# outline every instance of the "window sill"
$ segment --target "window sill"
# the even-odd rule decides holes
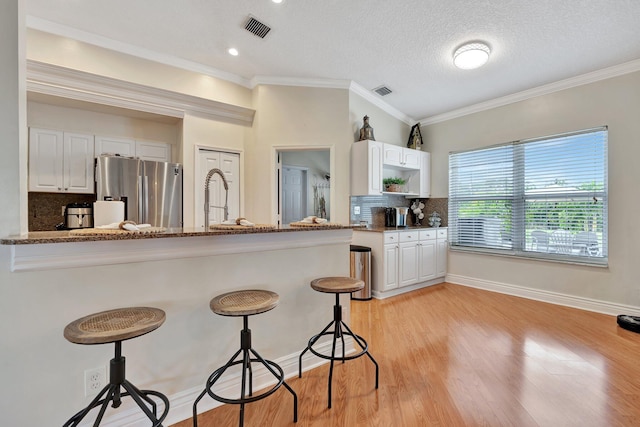
[[[536,261],[543,261],[556,263],[577,265],[582,266],[602,268],[608,268],[608,257],[590,257],[548,257],[546,253],[529,252],[525,255],[512,251],[500,251],[481,248],[464,247],[456,246],[450,246],[449,250],[453,252],[469,253],[518,259]]]

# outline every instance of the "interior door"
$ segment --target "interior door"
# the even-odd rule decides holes
[[[281,181],[282,189],[282,223],[287,224],[298,221],[306,217],[307,210],[306,179],[306,169],[284,165],[282,167],[282,177]]]
[[[205,179],[209,171],[215,167],[223,171],[229,187],[228,201],[229,219],[234,219],[240,216],[240,155],[236,153],[223,152],[203,149],[198,151],[198,169],[195,180],[194,215],[195,223],[198,228],[204,228],[204,190]],[[209,225],[221,223],[224,219],[224,212],[222,208],[225,202],[225,190],[221,177],[215,173],[211,178],[209,185]]]

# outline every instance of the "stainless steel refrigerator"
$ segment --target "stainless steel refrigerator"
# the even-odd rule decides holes
[[[125,219],[134,221],[140,224],[147,223],[157,227],[183,227],[183,221],[183,170],[181,164],[149,161],[109,155],[104,155],[97,158],[96,163],[96,182],[97,200],[120,200],[125,202]]]

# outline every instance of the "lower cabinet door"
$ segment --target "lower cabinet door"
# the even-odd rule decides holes
[[[384,278],[383,291],[394,289],[398,287],[398,267],[399,263],[398,258],[398,244],[391,244],[389,245],[384,245]]]
[[[417,264],[418,244],[415,242],[400,243],[399,250],[399,286],[402,287],[417,283],[418,279],[418,268]]]
[[[436,278],[436,240],[431,240],[429,241],[420,241],[418,248],[418,282],[422,282]]]

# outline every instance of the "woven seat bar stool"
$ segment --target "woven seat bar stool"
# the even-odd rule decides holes
[[[308,351],[321,358],[330,360],[330,367],[328,381],[328,408],[331,408],[332,396],[332,379],[334,363],[336,360],[344,362],[350,360],[358,358],[366,354],[375,366],[376,371],[375,388],[378,389],[379,377],[379,368],[377,363],[368,350],[368,344],[361,336],[354,334],[342,319],[342,306],[340,305],[339,296],[343,293],[352,293],[363,289],[364,285],[364,281],[348,277],[324,277],[310,281],[311,288],[319,292],[335,294],[334,317],[332,321],[318,334],[313,336],[309,341],[307,346],[302,352],[299,357],[299,377],[302,377],[302,357]],[[313,347],[321,337],[327,335],[333,335],[331,356],[316,351]],[[361,350],[355,354],[345,356],[345,347],[344,336],[351,336],[358,345]],[[341,340],[342,348],[342,356],[336,355],[336,346],[338,338]]]
[[[210,300],[210,309],[216,314],[224,316],[243,316],[243,328],[240,335],[241,347],[229,360],[225,365],[215,370],[209,377],[202,392],[195,401],[193,407],[193,426],[197,427],[197,405],[206,393],[213,399],[223,403],[240,405],[239,427],[244,425],[244,405],[264,398],[274,393],[282,384],[293,395],[294,403],[293,420],[297,423],[297,414],[298,402],[297,395],[291,387],[285,382],[283,369],[273,361],[265,360],[252,348],[251,339],[251,331],[248,327],[248,316],[266,312],[276,307],[279,301],[279,297],[277,293],[265,290],[240,290],[219,295]],[[242,364],[242,378],[240,398],[236,399],[226,398],[215,393],[212,388],[230,366]],[[278,381],[274,386],[258,395],[253,396],[251,363],[261,363]],[[241,359],[237,357],[242,353]]]
[[[76,320],[66,326],[64,330],[64,337],[72,343],[89,345],[115,343],[115,356],[110,362],[110,377],[109,384],[104,387],[85,409],[81,410],[65,423],[62,427],[76,427],[93,408],[100,407],[97,417],[93,425],[97,427],[101,422],[109,403],[114,408],[118,408],[121,404],[121,397],[130,396],[149,419],[152,423],[152,427],[160,427],[169,410],[169,401],[165,395],[152,390],[140,390],[125,378],[125,359],[122,355],[122,341],[142,336],[160,327],[165,322],[165,312],[161,309],[146,307],[132,307],[109,310],[89,315]],[[164,403],[164,410],[159,418],[157,414],[157,404],[150,396],[157,398]]]

